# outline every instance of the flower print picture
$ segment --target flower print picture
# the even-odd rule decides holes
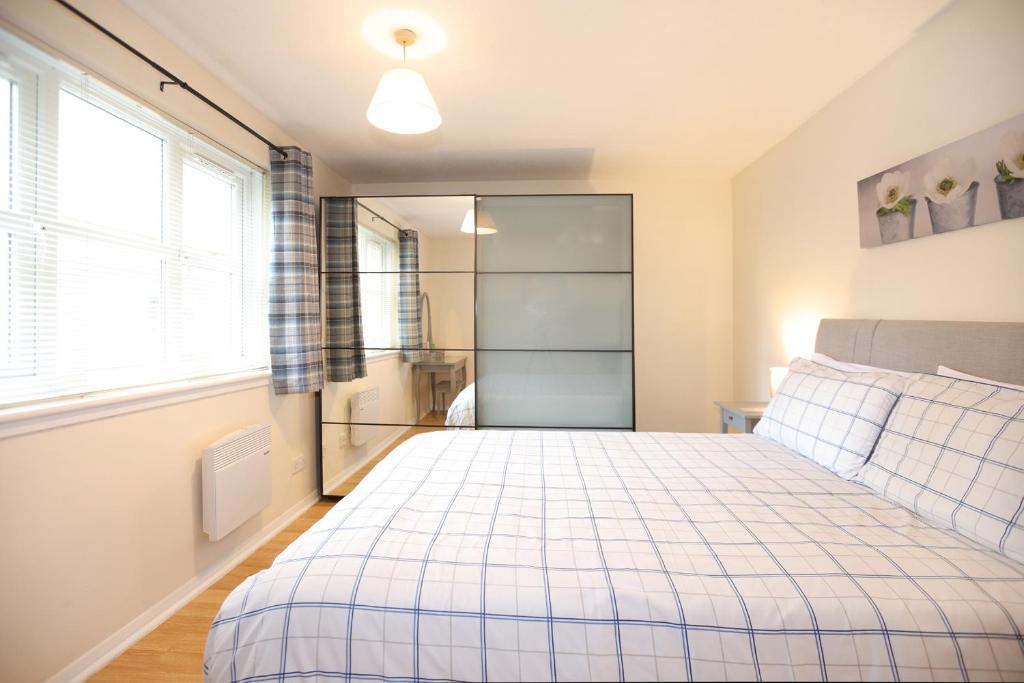
[[[1024,217],[1024,113],[1015,118],[863,179],[858,184],[858,201],[860,216],[860,242],[862,247],[871,247],[907,241],[916,238],[953,232],[998,221]]]

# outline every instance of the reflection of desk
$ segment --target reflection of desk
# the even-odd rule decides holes
[[[430,405],[432,412],[434,408],[434,403],[436,379],[438,375],[450,382],[450,388],[454,395],[460,386],[459,375],[463,384],[466,380],[466,356],[447,357],[443,360],[426,360],[416,361],[412,363],[413,376],[412,376],[416,410],[416,421],[422,417],[420,395],[420,374],[425,374],[429,377],[430,389]]]

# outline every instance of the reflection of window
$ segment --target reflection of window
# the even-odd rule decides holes
[[[7,58],[0,70],[0,405],[266,367],[267,356],[265,274],[266,255],[265,184],[263,172],[206,143],[128,98],[87,78],[0,31],[0,49]]]
[[[394,273],[397,269],[397,244],[376,232],[360,226],[358,235],[359,251],[360,277],[360,289],[364,344],[368,349],[384,349],[396,347],[397,311],[395,306],[397,277]]]

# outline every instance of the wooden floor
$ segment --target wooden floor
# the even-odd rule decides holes
[[[446,413],[434,411],[427,414],[415,427],[411,427],[380,453],[369,461],[353,475],[330,491],[326,492],[326,495],[337,496],[344,496],[349,494],[362,480],[374,466],[402,443],[415,435],[432,431],[436,431],[438,427],[444,427]]]
[[[269,566],[273,560],[284,548],[324,515],[337,501],[329,500],[316,503],[300,517],[222,578],[149,634],[131,647],[92,678],[93,681],[140,682],[161,681],[202,681],[202,659],[208,629],[221,604],[228,594],[248,576]]]
[[[218,609],[228,594],[248,576],[269,566],[273,560],[284,548],[324,515],[337,501],[325,500],[315,504],[298,519],[236,567],[229,573],[95,675],[91,681],[138,682],[202,681],[202,660],[207,632]],[[416,426],[409,429],[383,452],[374,458],[330,494],[339,496],[348,494],[376,464],[401,443],[420,433],[431,431],[444,424],[445,413],[430,413]]]

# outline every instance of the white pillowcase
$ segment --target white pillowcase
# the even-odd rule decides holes
[[[827,367],[845,372],[853,373],[874,372],[882,372],[895,374],[904,377],[910,377],[913,373],[878,367],[836,360],[825,354],[815,352],[811,357],[811,361]]]
[[[965,380],[979,383],[988,384],[1020,391],[1024,391],[1024,386],[1011,384],[971,375],[940,365],[937,372],[939,376]]]
[[[1020,523],[1024,504],[1024,392],[981,383],[924,374],[911,382],[894,408],[870,461],[865,465],[858,479],[880,494],[932,520],[1018,560],[1024,561],[1024,526]]]
[[[870,455],[889,414],[907,380],[890,372],[844,372],[799,358],[791,363],[788,373],[770,402],[754,433],[780,444],[828,468],[848,480],[856,475]]]

